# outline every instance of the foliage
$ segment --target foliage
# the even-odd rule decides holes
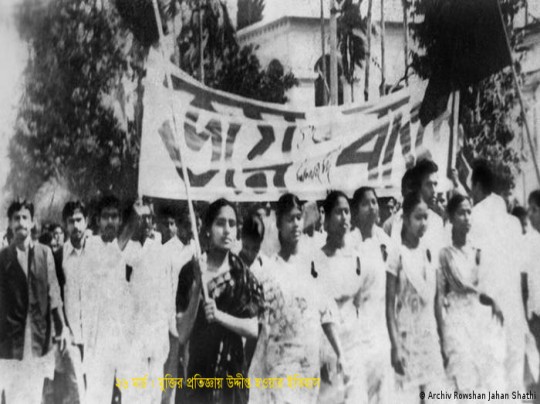
[[[297,81],[292,73],[285,73],[283,67],[279,61],[275,60],[270,63],[266,70],[262,69],[253,45],[240,48],[225,5],[219,0],[208,0],[205,6],[202,21],[203,25],[204,67],[204,83],[209,86],[246,97],[268,102],[287,103],[286,91],[296,85]],[[181,68],[192,76],[199,78],[200,57],[199,52],[199,19],[195,9],[189,7],[183,11],[183,27],[178,39],[181,57]]]
[[[239,30],[262,20],[265,4],[264,0],[238,0],[237,23],[237,29]]]
[[[517,95],[511,72],[505,69],[475,84],[461,89],[460,116],[460,123],[463,127],[465,135],[463,153],[470,159],[482,158],[488,160],[500,176],[501,192],[506,191],[514,186],[514,179],[519,170],[520,157],[515,150],[510,147],[516,133],[520,133],[522,125]],[[439,66],[445,66],[447,56],[438,44],[448,35],[437,22],[437,18],[443,7],[448,7],[452,0],[409,0],[413,17],[421,22],[411,24],[412,35],[420,49],[412,54],[411,66],[421,78],[428,79]],[[523,5],[523,0],[501,0],[501,8],[510,37],[514,55],[519,48],[520,38],[513,26],[514,17]],[[456,43],[466,43],[466,38],[460,38],[459,34],[465,35],[462,30],[456,29],[458,37],[454,39]],[[522,55],[519,54],[515,66],[519,75],[521,72],[519,60]]]
[[[139,141],[136,131],[136,123],[132,121],[122,128],[112,109],[104,103],[105,96],[117,94],[123,78],[137,80],[142,71],[130,57],[128,43],[119,23],[119,18],[114,10],[98,6],[97,2],[89,0],[51,0],[44,8],[36,12],[36,0],[25,0],[17,16],[20,34],[28,41],[31,52],[24,74],[24,95],[20,102],[14,137],[11,141],[9,152],[11,167],[7,186],[16,196],[33,196],[41,184],[53,178],[65,180],[70,191],[83,199],[104,192],[114,192],[124,198],[133,198],[136,194]]]
[[[141,133],[144,66],[149,44],[157,38],[156,28],[151,0],[115,0],[114,7],[107,0],[50,0],[44,6],[40,0],[24,0],[17,14],[18,31],[29,44],[30,56],[24,74],[24,95],[20,102],[14,135],[8,148],[11,165],[7,188],[14,196],[33,197],[43,184],[58,179],[73,194],[82,199],[90,200],[104,193],[114,193],[126,201],[137,197],[137,175]],[[275,102],[286,102],[285,92],[297,82],[291,74],[285,74],[279,62],[272,63],[267,70],[262,70],[252,48],[239,49],[226,9],[219,0],[206,0],[203,19],[206,71],[209,85],[221,89],[257,99]],[[188,23],[179,35],[184,65],[187,71],[194,75],[198,68],[198,58],[192,57],[198,50],[198,18],[193,12],[196,0],[161,0],[158,4],[167,29],[167,22],[181,11],[187,18]]]
[[[223,66],[217,73],[213,81],[209,83],[212,87],[228,92],[268,102],[283,103],[287,102],[287,98],[284,90],[297,85],[297,81],[292,73],[285,74],[282,64],[276,59],[272,60],[269,64],[266,70],[261,70],[260,64],[258,58],[254,55],[252,46],[247,46],[235,53],[231,53],[224,62]]]

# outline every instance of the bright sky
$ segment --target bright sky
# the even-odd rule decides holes
[[[0,0],[0,53],[2,56],[2,61],[0,64],[0,207],[3,206],[4,200],[7,196],[3,190],[9,169],[9,163],[7,152],[9,140],[13,134],[13,128],[17,110],[17,105],[21,96],[22,88],[22,74],[26,61],[26,47],[19,37],[14,24],[13,18],[14,4],[21,2],[18,0]],[[0,214],[0,233],[5,227],[4,214]]]

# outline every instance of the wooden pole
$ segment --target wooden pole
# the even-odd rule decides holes
[[[452,110],[450,124],[451,131],[450,134],[447,174],[450,179],[451,174],[451,170],[456,167],[456,158],[458,150],[459,124],[459,113],[460,95],[459,91],[455,91],[452,95]]]
[[[384,0],[381,0],[381,76],[380,95],[383,96],[385,95],[386,79],[386,73],[385,50],[385,19],[384,4]]]
[[[367,38],[366,61],[365,79],[364,90],[364,96],[366,102],[369,98],[369,82],[370,76],[371,54],[371,36],[372,14],[372,0],[369,0],[368,4],[367,19]]]
[[[338,105],[338,73],[337,50],[337,11],[335,5],[335,0],[331,0],[330,5],[331,5],[330,16],[330,105]]]
[[[409,42],[408,19],[408,9],[407,5],[406,0],[402,0],[403,12],[403,20],[404,50],[404,56],[405,78],[405,84],[408,88],[408,66],[409,46]]]
[[[533,142],[530,128],[526,112],[525,106],[524,99],[521,88],[519,84],[518,76],[515,68],[513,55],[508,32],[503,16],[499,0],[497,0],[498,9],[501,22],[504,30],[507,47],[510,56],[511,62],[511,69],[514,82],[518,95],[518,99],[520,104],[521,110],[522,119],[524,123],[527,135],[527,137],[536,174],[539,185],[540,185],[540,171]]]
[[[324,86],[323,93],[323,105],[328,105],[329,95],[329,90],[327,80],[327,72],[325,42],[325,30],[324,9],[323,0],[320,0],[320,12],[321,34],[321,39],[322,57],[321,62],[322,60],[322,77]]]
[[[202,3],[205,0],[199,0],[198,5],[199,5],[198,10],[198,14],[199,36],[199,72],[200,82],[204,84],[205,82],[204,60],[203,37],[203,23],[202,14],[203,10]]]
[[[164,37],[162,23],[157,2],[157,0],[153,0],[153,6],[160,40],[159,43],[159,47],[162,58],[163,70],[165,72],[168,92],[171,98],[169,104],[173,125],[173,131],[179,152],[180,160],[188,207],[192,231],[194,236],[195,256],[201,266],[201,271],[203,271],[201,257],[201,249],[198,237],[198,232],[196,218],[191,195],[191,188],[186,163],[186,158],[178,130],[173,103],[173,90],[171,74],[166,65],[166,59],[164,51],[161,45]],[[202,281],[202,288],[204,300],[208,302],[208,292],[206,283]]]

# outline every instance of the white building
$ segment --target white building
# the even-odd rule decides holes
[[[289,103],[294,106],[315,106],[315,81],[319,76],[315,69],[315,65],[322,55],[321,15],[320,0],[297,0],[292,2],[287,0],[267,0],[264,12],[264,17],[262,21],[238,31],[237,35],[240,45],[252,44],[258,46],[257,53],[263,67],[273,59],[278,59],[284,66],[286,71],[291,70],[299,81],[299,85],[288,92]],[[385,25],[386,84],[395,85],[405,74],[403,15],[401,0],[385,0]],[[381,80],[381,36],[376,34],[372,36],[372,46],[369,94],[370,99],[378,99]],[[342,79],[344,98],[344,103],[364,100],[364,69],[357,68],[355,82],[353,88]],[[329,54],[329,0],[322,0],[325,19],[325,53]],[[380,27],[380,2],[373,2],[372,19],[374,25]],[[367,11],[363,10],[363,16]]]
[[[241,45],[253,44],[259,47],[256,51],[263,66],[267,65],[274,58],[282,62],[286,71],[291,70],[299,81],[299,85],[288,92],[289,104],[294,107],[303,108],[315,105],[315,93],[316,81],[319,76],[314,67],[322,54],[321,31],[321,4],[319,0],[267,0],[262,21],[238,31],[237,36]],[[533,18],[529,16],[524,45],[528,51],[522,63],[526,78],[523,89],[528,107],[528,113],[537,160],[540,141],[540,22],[534,23]],[[401,0],[384,0],[385,24],[386,85],[397,85],[405,74],[403,11]],[[518,178],[514,194],[521,203],[526,203],[526,196],[532,190],[540,187],[535,172],[525,131],[515,138],[513,145],[527,160],[522,163],[522,175]],[[373,1],[372,22],[378,32],[371,37],[371,60],[369,90],[369,99],[373,100],[379,98],[379,88],[381,81],[381,45],[380,24],[381,18],[380,1]],[[364,98],[365,61],[364,68],[356,70],[356,78],[353,88],[342,79],[344,102],[361,102]],[[325,16],[325,53],[329,53],[329,20],[330,0],[323,0],[323,8]],[[529,1],[529,14],[540,18],[540,1]],[[516,26],[525,25],[525,17],[523,13],[515,19]],[[362,16],[367,15],[367,1],[363,1],[361,10]],[[414,76],[409,78],[409,84],[414,87],[418,82],[418,78]],[[409,38],[410,47],[414,46],[413,39]]]

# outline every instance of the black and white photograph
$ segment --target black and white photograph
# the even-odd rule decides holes
[[[540,403],[540,0],[0,0],[0,404],[429,404]]]

